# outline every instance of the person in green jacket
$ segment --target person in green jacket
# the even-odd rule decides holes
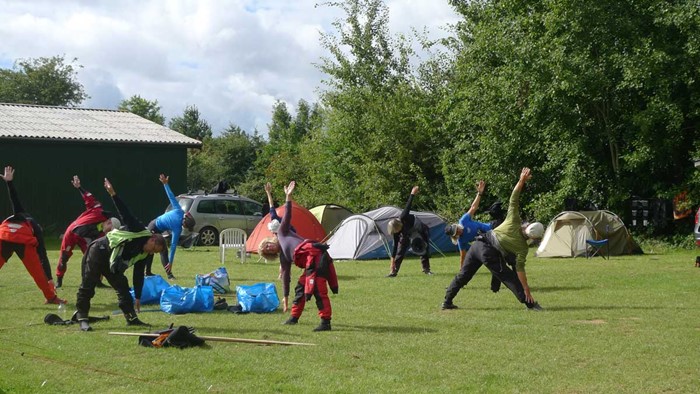
[[[520,211],[520,194],[526,183],[533,177],[530,168],[522,168],[519,180],[515,186],[510,198],[507,215],[503,223],[494,229],[478,237],[469,250],[466,257],[466,262],[447,288],[442,309],[457,309],[457,306],[453,304],[453,300],[463,286],[467,285],[481,266],[485,265],[493,275],[509,288],[520,302],[525,304],[529,310],[543,310],[531,294],[525,269],[525,265],[529,247],[528,239],[540,239],[544,233],[544,226],[538,222],[529,224],[521,222]],[[515,272],[507,265],[515,260]]]
[[[124,224],[121,228],[110,231],[107,235],[92,242],[83,257],[82,264],[82,281],[77,294],[77,310],[74,317],[80,324],[80,329],[84,331],[90,331],[89,320],[89,313],[91,301],[95,294],[95,287],[101,274],[115,290],[117,294],[119,307],[123,312],[129,326],[147,325],[138,318],[136,313],[140,311],[140,301],[144,279],[145,264],[153,259],[153,254],[160,253],[166,246],[165,240],[161,234],[153,234],[130,211],[117,194],[109,180],[105,178],[104,187],[110,195]],[[133,278],[134,298],[133,300],[129,290],[129,282],[124,273],[129,267],[133,268]]]

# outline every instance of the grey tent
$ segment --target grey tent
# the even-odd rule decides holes
[[[587,240],[594,240],[609,239],[608,246],[602,251],[611,255],[638,254],[642,253],[641,247],[636,243],[620,218],[612,212],[604,210],[596,211],[565,211],[560,213],[551,221],[535,254],[538,257],[570,257],[585,256],[589,247],[586,243]]]
[[[361,214],[352,215],[347,218],[336,228],[328,239],[329,248],[328,252],[332,258],[353,260],[389,258],[393,244],[393,237],[387,233],[387,224],[390,219],[399,217],[402,211],[399,207],[386,206]],[[430,228],[430,235],[431,251],[450,252],[455,251],[456,247],[444,233],[446,222],[439,216],[431,212],[410,211],[419,219]]]

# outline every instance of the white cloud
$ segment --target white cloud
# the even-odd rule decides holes
[[[326,6],[314,7],[318,0],[256,0],[88,1],[16,1],[0,0],[0,37],[4,38],[0,52],[0,65],[6,67],[18,59],[65,55],[67,62],[76,57],[83,68],[77,76],[91,98],[83,105],[87,107],[116,108],[121,100],[137,94],[149,100],[158,100],[166,117],[179,116],[187,105],[196,105],[217,133],[233,122],[251,133],[256,128],[265,135],[274,102],[281,99],[293,110],[300,99],[312,102],[317,100],[316,92],[324,76],[314,65],[325,54],[319,43],[319,31],[330,31],[332,21],[343,16],[341,10]],[[446,0],[389,0],[390,30],[394,34],[427,27],[433,36],[445,36],[439,28],[458,19]]]

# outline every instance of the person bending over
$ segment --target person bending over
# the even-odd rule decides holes
[[[36,284],[42,292],[46,300],[45,304],[64,304],[67,302],[57,296],[51,273],[51,268],[47,255],[44,241],[42,228],[24,208],[19,199],[13,183],[14,175],[14,169],[10,166],[5,166],[2,179],[6,182],[13,213],[0,224],[0,269],[13,254],[17,254]]]
[[[68,226],[62,239],[60,253],[56,271],[56,275],[57,279],[56,286],[58,288],[62,287],[64,276],[67,270],[67,263],[73,254],[73,250],[77,245],[84,255],[89,244],[94,240],[103,236],[110,231],[121,226],[120,222],[111,212],[103,210],[102,204],[95,198],[93,194],[81,187],[81,182],[78,176],[74,175],[71,182],[74,187],[79,190],[83,199],[85,206],[85,211]],[[98,287],[105,287],[102,282],[98,282]]]
[[[452,302],[462,287],[467,285],[481,266],[485,265],[495,277],[508,287],[520,302],[525,304],[529,310],[543,310],[531,295],[525,270],[525,264],[528,251],[527,239],[537,239],[543,236],[543,227],[541,223],[533,223],[526,226],[521,222],[519,204],[520,194],[526,183],[532,176],[530,168],[523,168],[518,181],[511,195],[507,214],[503,223],[494,229],[478,237],[467,253],[465,262],[460,271],[454,278],[446,290],[445,298],[441,309],[458,309]],[[516,261],[516,272],[509,268],[507,261]]]
[[[332,308],[328,294],[328,286],[335,295],[338,291],[338,284],[337,277],[332,260],[327,252],[327,246],[315,240],[305,240],[291,229],[292,209],[292,194],[296,183],[292,181],[284,188],[286,197],[285,212],[280,223],[276,238],[268,238],[261,241],[258,252],[266,258],[274,258],[280,253],[280,258],[284,291],[283,310],[287,311],[291,264],[292,262],[297,266],[304,269],[295,287],[295,295],[290,318],[283,324],[297,324],[305,306],[305,302],[313,296],[315,298],[321,323],[313,331],[331,331]]]
[[[406,205],[399,218],[391,219],[388,223],[388,230],[389,234],[393,235],[393,246],[391,255],[390,272],[386,277],[396,277],[399,271],[406,254],[410,247],[413,253],[420,256],[423,273],[429,275],[433,275],[430,269],[429,234],[429,228],[414,215],[410,213],[412,202],[414,197],[419,191],[419,186],[413,186]]]
[[[94,296],[96,284],[102,275],[115,290],[117,294],[119,307],[123,312],[128,325],[147,325],[138,319],[137,313],[140,309],[140,298],[144,281],[145,264],[153,258],[153,254],[161,252],[165,247],[165,240],[161,234],[153,234],[133,215],[115,191],[109,180],[105,177],[104,186],[112,199],[124,225],[121,229],[112,231],[91,243],[82,259],[82,282],[77,294],[77,310],[74,316],[83,331],[91,331],[88,321],[91,300]],[[133,275],[134,301],[129,291],[129,282],[124,273],[129,267],[133,267]]]
[[[185,213],[179,204],[169,185],[169,177],[160,173],[159,180],[163,185],[172,209],[153,220],[148,224],[148,229],[154,233],[161,234],[165,232],[170,232],[171,242],[170,253],[168,253],[167,245],[160,253],[161,262],[167,274],[168,279],[175,279],[172,270],[175,254],[183,229],[192,232],[196,223],[194,219],[190,213]],[[146,275],[153,275],[151,270],[152,260],[147,263],[146,270]]]
[[[460,219],[457,223],[445,227],[445,232],[451,239],[453,244],[457,245],[460,253],[460,269],[464,264],[464,260],[471,243],[480,232],[486,232],[492,229],[491,225],[472,220],[478,208],[483,193],[485,188],[485,181],[479,181],[477,185],[477,195],[473,201],[468,211]]]

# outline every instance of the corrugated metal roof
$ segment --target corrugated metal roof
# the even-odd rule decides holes
[[[6,104],[0,103],[0,138],[87,141],[116,142],[180,145],[187,145],[193,147],[201,147],[201,142],[129,112],[109,110],[27,105],[19,104]]]

